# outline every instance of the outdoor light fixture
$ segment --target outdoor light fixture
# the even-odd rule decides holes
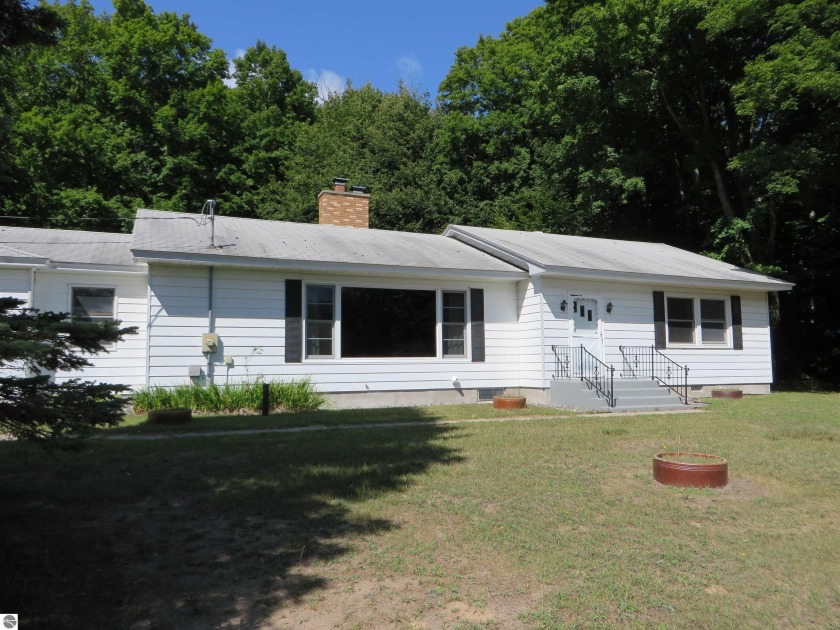
[[[613,312],[613,306],[612,302],[609,302],[606,306],[606,310],[608,314]]]
[[[560,310],[564,313],[567,309],[568,304],[566,300],[564,298],[560,304]]]

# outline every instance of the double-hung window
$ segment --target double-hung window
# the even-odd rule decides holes
[[[335,289],[333,285],[306,285],[306,322],[305,326],[306,352],[307,358],[323,357],[328,358],[334,356]]]
[[[728,344],[727,329],[728,324],[727,315],[727,304],[725,299],[688,298],[684,297],[667,297],[666,304],[667,337],[668,345],[720,346]]]
[[[466,356],[466,327],[467,317],[465,292],[443,291],[442,296],[442,329],[443,357],[461,357]]]
[[[722,300],[700,299],[700,314],[701,340],[703,344],[724,344],[727,342],[726,331],[726,302]]]
[[[667,297],[667,320],[668,340],[669,344],[695,344],[695,335],[694,300],[690,298]]]

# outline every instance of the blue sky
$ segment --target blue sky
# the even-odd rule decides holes
[[[326,90],[338,89],[348,77],[356,87],[369,81],[377,88],[388,91],[395,89],[401,78],[413,87],[421,87],[435,96],[438,87],[452,65],[456,49],[461,46],[473,46],[481,34],[497,36],[513,18],[525,15],[542,4],[542,0],[425,0],[419,3],[400,0],[321,0],[146,0],[156,12],[171,11],[188,14],[201,32],[212,38],[215,46],[226,51],[229,57],[235,56],[260,39],[285,51],[292,66]],[[92,0],[97,12],[113,9],[110,0]]]

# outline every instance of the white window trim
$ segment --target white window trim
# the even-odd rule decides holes
[[[469,288],[448,286],[432,288],[417,286],[403,286],[373,282],[354,282],[304,281],[303,318],[303,362],[315,364],[322,363],[328,364],[341,361],[363,364],[391,364],[409,361],[413,363],[433,363],[442,361],[467,364],[471,362],[471,325],[472,318]],[[369,289],[435,291],[436,309],[436,357],[341,357],[342,317],[341,292],[344,287]],[[308,321],[306,296],[308,286],[331,286],[334,290],[333,353],[330,357],[326,355],[307,356],[306,350]],[[465,354],[443,356],[443,292],[459,292],[465,294]]]
[[[665,293],[665,314],[666,348],[681,349],[733,349],[731,306],[730,298],[726,296],[703,295],[682,293]],[[679,343],[671,342],[668,312],[668,298],[692,299],[694,322],[694,343]],[[719,301],[724,302],[725,330],[725,340],[721,342],[702,342],[702,333],[700,300]]]

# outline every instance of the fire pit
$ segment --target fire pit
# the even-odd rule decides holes
[[[497,409],[521,409],[525,407],[526,401],[525,397],[513,396],[493,396],[493,407]]]
[[[663,452],[654,456],[653,461],[654,480],[665,485],[701,488],[705,487],[716,488],[724,487],[728,482],[728,463],[726,459],[715,455],[699,453],[675,452]]]

